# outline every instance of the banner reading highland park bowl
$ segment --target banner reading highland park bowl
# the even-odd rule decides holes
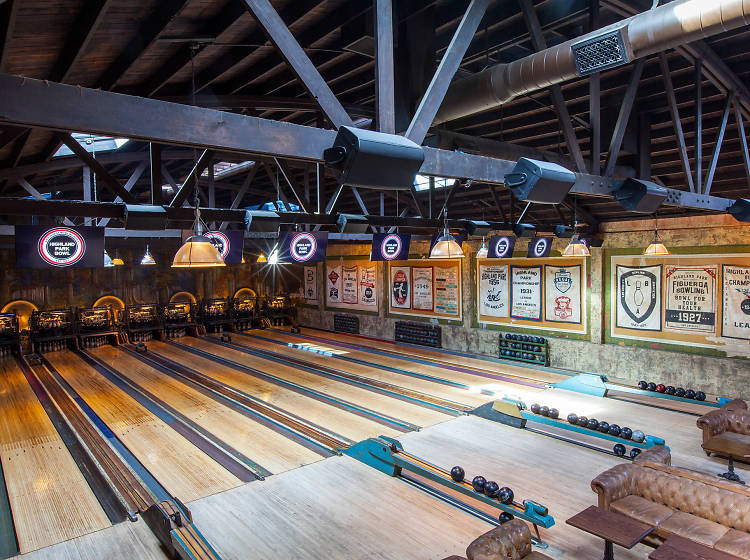
[[[459,268],[456,266],[447,268],[439,267],[435,267],[435,312],[446,315],[459,315],[459,289],[458,282]]]
[[[328,303],[342,303],[342,267],[340,263],[336,264],[328,263],[326,267],[326,296]]]
[[[413,289],[413,309],[431,311],[433,310],[433,267],[415,267],[412,269]]]
[[[750,340],[750,267],[745,267],[730,265],[723,265],[722,269],[723,287],[723,305],[722,336],[735,339]]]
[[[710,333],[715,332],[716,306],[716,282],[718,269],[717,265],[703,266],[681,266],[665,265],[665,293],[666,303],[664,329],[672,331],[696,331]]]
[[[480,265],[479,270],[480,281],[479,282],[479,314],[484,316],[499,317],[509,317],[509,280],[508,273],[509,269],[508,265]]]
[[[327,232],[287,232],[279,235],[279,262],[284,263],[311,263],[325,260],[328,236]]]
[[[397,234],[393,233],[389,234],[379,233],[381,234],[373,234],[370,258],[371,261],[380,261],[407,260],[409,253],[411,234]]]
[[[616,326],[621,328],[656,331],[661,331],[661,281],[662,265],[638,267],[632,267],[616,265]]]
[[[499,236],[495,235],[490,238],[488,249],[488,258],[508,258],[513,256],[513,254],[515,243],[515,237],[509,236]]]
[[[524,267],[511,266],[511,317],[530,320],[541,320],[542,308],[542,266]]]
[[[242,264],[244,241],[244,231],[209,231],[204,233],[204,236],[208,237],[216,246],[224,261],[227,265]]]
[[[354,304],[358,303],[358,267],[356,266],[343,267],[342,272],[342,298],[344,303],[349,304]]]
[[[90,227],[71,227],[27,226],[17,225],[15,229],[15,249],[18,268],[29,268],[104,267],[104,228]]]
[[[559,266],[545,265],[545,319],[548,321],[580,324],[582,319],[582,304],[581,295],[582,291],[581,270],[581,265]]]
[[[304,266],[304,299],[313,301],[317,299],[317,268],[314,266],[310,267]]]
[[[360,277],[359,282],[359,304],[364,306],[373,307],[377,307],[377,289],[376,291],[377,266],[370,266],[366,267],[362,266],[359,270]]]
[[[411,309],[411,280],[410,282],[411,268],[408,266],[392,266],[390,269],[391,308]]]

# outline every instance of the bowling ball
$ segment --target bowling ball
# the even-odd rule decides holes
[[[555,419],[557,419],[559,416],[559,412],[558,410],[554,408],[550,408],[549,413],[549,417]]]
[[[510,333],[506,333],[505,335],[505,339],[510,340],[512,335]]]
[[[614,424],[610,425],[608,433],[613,436],[618,437],[621,435],[621,429],[617,424]]]
[[[706,399],[706,395],[704,392],[700,391],[699,390],[696,394],[695,399],[699,401],[705,401]]]
[[[674,395],[676,391],[675,387],[670,385],[666,387],[665,392],[668,395]]]
[[[626,449],[624,445],[619,443],[614,445],[613,450],[615,455],[619,457],[623,457],[626,453]]]
[[[631,439],[637,443],[641,443],[646,440],[645,439],[645,433],[640,430],[634,430],[632,434]]]
[[[655,391],[656,389],[656,384],[652,382],[649,382],[647,385],[647,390],[651,391]]]
[[[580,416],[578,419],[578,425],[582,427],[587,427],[588,422],[588,418],[584,416]]]
[[[675,396],[680,397],[684,397],[685,395],[685,389],[684,389],[681,387],[677,387],[675,390]]]
[[[637,448],[633,448],[630,452],[630,456],[633,460],[641,454],[641,449]]]
[[[486,479],[482,476],[475,476],[472,481],[472,486],[476,492],[483,494],[486,483]]]
[[[513,515],[507,512],[501,512],[499,516],[499,521],[501,525],[510,521],[514,519]]]
[[[602,433],[608,433],[610,425],[605,421],[601,421],[603,422],[600,422],[598,430]]]
[[[665,392],[666,388],[666,386],[662,384],[658,384],[656,387],[656,392],[663,393]]]
[[[696,395],[696,393],[695,391],[691,389],[687,389],[685,392],[685,398],[692,399],[694,399]]]
[[[501,487],[498,493],[497,498],[501,503],[505,504],[509,504],[513,502],[514,498],[514,494],[513,490],[507,487]]]
[[[622,427],[620,435],[621,438],[628,440],[632,438],[633,432],[629,427]]]
[[[484,491],[485,495],[491,498],[495,498],[498,494],[500,490],[498,483],[494,481],[487,481],[484,487]]]
[[[540,412],[541,415],[546,417],[549,416],[550,408],[547,406],[542,406]]]
[[[567,415],[567,420],[570,424],[575,425],[578,423],[578,417],[575,413],[571,413]]]
[[[530,408],[531,412],[535,414],[539,414],[541,409],[541,406],[537,403],[533,403]]]
[[[599,423],[596,419],[592,418],[590,419],[589,419],[587,423],[587,427],[592,430],[597,430],[599,427]]]
[[[638,385],[639,389],[643,390],[647,390],[648,383],[644,380],[642,380],[638,382]]]
[[[459,466],[454,466],[451,470],[451,476],[452,480],[459,483],[463,481],[465,476],[465,472],[463,468]]]

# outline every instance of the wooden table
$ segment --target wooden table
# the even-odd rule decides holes
[[[632,548],[653,531],[653,527],[643,523],[635,521],[627,517],[614,512],[604,510],[596,506],[591,506],[565,521],[567,524],[606,540],[603,560],[614,560],[613,543],[627,549]]]
[[[711,548],[682,537],[674,535],[670,537],[658,548],[649,555],[649,560],[738,560],[738,557]]]
[[[711,438],[702,444],[702,448],[708,452],[720,454],[728,457],[728,471],[717,476],[742,484],[745,484],[734,471],[734,459],[747,460],[750,456],[750,443],[734,440],[724,438],[720,435]]]

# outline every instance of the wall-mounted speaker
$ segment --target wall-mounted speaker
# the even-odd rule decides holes
[[[247,231],[266,232],[278,232],[280,223],[280,216],[276,212],[260,210],[249,210],[245,212],[244,224]]]
[[[536,236],[536,226],[530,224],[524,223],[520,223],[513,226],[513,230],[516,236],[520,238],[530,238]]]
[[[128,204],[125,208],[125,228],[132,230],[165,230],[167,223],[167,214],[165,209],[161,206],[133,205]]]
[[[554,235],[559,238],[572,238],[574,234],[574,228],[570,226],[564,225],[557,225],[554,229]]]
[[[367,218],[363,215],[351,214],[342,214],[344,213],[338,215],[337,221],[337,225],[340,233],[354,233],[359,234],[367,232],[369,225]]]
[[[487,221],[465,220],[465,228],[468,234],[474,236],[474,235],[483,237],[487,235],[491,229],[491,225]]]
[[[666,188],[652,182],[638,179],[629,178],[624,181],[622,186],[613,192],[613,196],[626,210],[641,213],[654,213],[660,207],[667,197],[668,192]]]
[[[534,160],[527,158],[520,158],[516,164],[512,172],[505,175],[505,183],[511,190],[517,199],[530,202],[553,204],[561,204],[577,179],[575,173],[555,163]]]
[[[727,207],[727,212],[731,215],[737,220],[743,222],[750,222],[750,199],[737,199],[728,209]]]

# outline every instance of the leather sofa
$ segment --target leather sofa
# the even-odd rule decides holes
[[[746,560],[750,560],[750,490],[739,485],[721,480],[712,475],[670,466],[662,448],[653,452],[643,453],[638,461],[628,464],[620,464],[597,476],[591,483],[591,487],[598,495],[599,507],[616,512],[655,527],[654,532],[644,539],[644,543],[657,547],[670,536],[675,534]]]
[[[724,439],[731,441],[739,441],[750,445],[750,411],[747,410],[745,401],[735,401],[729,403],[723,407],[712,411],[700,417],[697,421],[697,426],[702,430],[703,440],[704,444],[713,438]],[[706,451],[707,456],[712,452]]]
[[[537,551],[532,551],[531,542],[531,533],[527,524],[520,520],[514,519],[497,527],[475,539],[467,548],[466,553],[468,560],[552,560],[550,557]],[[444,560],[465,560],[464,558],[457,556],[452,556]]]

